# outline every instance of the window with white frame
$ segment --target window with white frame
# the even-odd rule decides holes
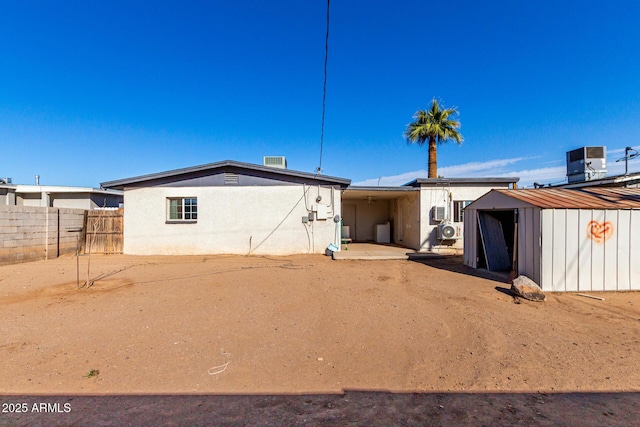
[[[198,217],[197,206],[197,197],[191,197],[187,198],[167,198],[167,221],[172,222],[196,222]]]
[[[463,201],[453,201],[453,222],[463,222],[463,210],[465,207],[473,202],[472,200],[467,200]]]

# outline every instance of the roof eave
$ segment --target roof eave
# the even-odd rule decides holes
[[[159,179],[174,177],[187,174],[227,167],[232,167],[241,169],[252,170],[280,175],[323,181],[329,184],[336,185],[346,188],[352,181],[347,179],[324,175],[314,174],[286,169],[280,169],[271,167],[228,160],[202,165],[133,177],[124,179],[105,182],[101,183],[101,188],[111,188],[123,190],[126,186]]]

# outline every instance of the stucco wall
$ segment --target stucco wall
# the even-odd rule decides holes
[[[41,207],[46,207],[46,203],[43,203],[41,196],[41,194],[34,194],[28,193],[30,194],[16,194],[16,205],[20,206]]]
[[[81,229],[83,225],[83,218],[84,210],[15,206],[0,206],[0,264],[7,264],[53,258],[63,254],[75,253],[80,232],[71,231],[71,229]]]
[[[124,253],[139,255],[258,254],[282,255],[300,253],[323,253],[330,243],[340,243],[340,224],[333,221],[333,217],[341,212],[339,191],[315,186],[290,185],[286,186],[252,187],[248,186],[230,187],[154,187],[125,190],[124,213]],[[167,223],[167,197],[198,197],[198,218],[196,223]],[[321,203],[329,206],[326,220],[318,220],[303,224],[302,217],[308,215],[319,194],[322,198]]]
[[[420,238],[420,198],[418,193],[410,193],[393,201],[392,215],[394,223],[394,232],[393,240],[394,242],[413,249],[419,249],[421,245]]]
[[[53,193],[50,197],[50,204],[54,207],[60,207],[82,209],[92,209],[96,206],[92,204],[90,199],[86,196],[82,196],[66,195],[62,194],[58,195]]]
[[[441,223],[433,220],[432,212],[433,206],[444,206],[446,209],[446,216],[449,220],[453,221],[453,201],[468,201],[475,200],[495,188],[509,188],[509,184],[497,185],[482,184],[484,185],[457,185],[430,187],[422,186],[420,190],[420,209],[421,213],[420,234],[420,243],[419,250],[428,251],[441,251],[462,253],[463,247],[463,239],[441,241],[437,237],[437,227]],[[463,230],[463,222],[454,222],[453,225]]]

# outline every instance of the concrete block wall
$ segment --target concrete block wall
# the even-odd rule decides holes
[[[81,241],[85,209],[74,209],[62,208],[58,209],[54,208],[49,208],[49,211],[58,211],[59,219],[59,229],[57,234],[59,243],[59,255],[70,254],[75,254]]]
[[[84,210],[80,209],[72,209],[19,206],[0,206],[0,265],[54,258],[62,254],[75,253],[80,232],[74,230],[81,230],[83,226]]]

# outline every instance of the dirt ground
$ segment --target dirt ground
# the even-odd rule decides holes
[[[99,420],[99,425],[154,425],[160,420],[169,425],[265,425],[484,425],[575,425],[638,425],[640,401],[640,292],[591,293],[606,299],[602,301],[571,294],[549,294],[542,304],[513,298],[503,280],[464,267],[460,257],[420,261],[333,261],[323,256],[258,257],[225,256],[207,257],[145,257],[91,256],[91,286],[78,287],[76,257],[0,267],[0,361],[0,425],[67,425]],[[79,257],[80,284],[85,281],[88,257]]]

